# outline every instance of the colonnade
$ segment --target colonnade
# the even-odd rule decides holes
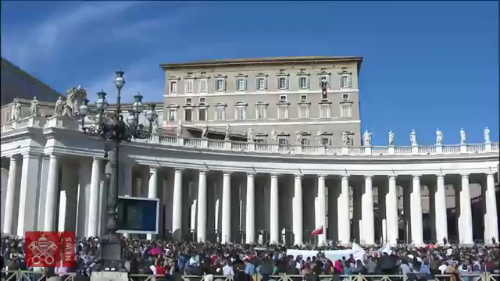
[[[424,244],[422,210],[422,188],[423,184],[431,189],[432,205],[436,241],[441,242],[448,234],[445,180],[451,181],[456,189],[459,241],[463,244],[473,244],[470,178],[477,180],[484,189],[485,222],[484,241],[490,241],[494,237],[498,242],[498,217],[496,204],[494,172],[477,174],[389,175],[311,175],[293,174],[232,173],[227,171],[189,170],[190,175],[197,172],[196,188],[196,216],[194,221],[195,239],[201,242],[211,240],[209,233],[214,224],[218,233],[219,216],[221,226],[218,235],[222,243],[231,242],[236,229],[233,225],[234,204],[244,204],[246,210],[239,212],[245,222],[239,228],[244,234],[244,243],[257,243],[259,238],[256,222],[264,219],[256,213],[266,204],[267,228],[270,243],[283,243],[284,238],[282,229],[290,228],[293,235],[293,244],[304,244],[307,233],[313,229],[305,229],[304,222],[314,221],[314,229],[323,227],[323,234],[319,235],[317,243],[323,245],[332,239],[343,244],[349,243],[353,238],[362,244],[374,244],[379,242],[375,234],[378,222],[375,213],[383,220],[381,228],[384,241],[394,244],[401,238],[399,232],[398,185],[408,194],[408,204],[403,205],[404,213],[407,218],[409,241],[417,245]],[[77,236],[99,236],[102,232],[103,203],[106,197],[102,187],[103,159],[97,158],[73,161],[77,170],[65,168],[67,158],[55,154],[49,155],[27,153],[10,157],[3,228],[3,232],[23,236],[26,230],[65,230],[74,218]],[[164,205],[171,205],[171,212],[163,211],[164,216],[171,216],[170,225],[165,225],[176,239],[182,238],[186,227],[185,184],[186,170],[171,168],[170,173],[165,172],[165,168],[150,166],[149,171],[138,176],[143,182],[147,181],[147,198],[159,198],[160,177],[164,174],[173,174],[168,180],[172,189],[172,196]],[[133,196],[137,183],[133,163],[120,163],[120,195]],[[222,182],[221,204],[208,200],[214,180]],[[246,186],[242,201],[234,200],[234,182]],[[289,198],[284,193],[292,193],[291,208],[285,209],[280,205],[286,203]],[[291,222],[281,222],[287,212],[291,212]],[[262,190],[268,188],[267,195],[257,195],[256,189]],[[378,190],[377,207],[374,201],[374,187]],[[208,208],[221,210],[211,215]],[[215,223],[209,222],[210,217],[216,216]],[[288,178],[293,176],[293,184],[289,184]],[[312,191],[315,197],[312,201],[309,196]],[[68,212],[71,207],[76,212]],[[256,185],[256,178],[261,180]]]

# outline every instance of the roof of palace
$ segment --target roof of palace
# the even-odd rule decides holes
[[[266,65],[300,64],[321,63],[357,62],[358,72],[362,62],[362,57],[358,56],[290,56],[288,57],[278,57],[256,58],[226,59],[215,59],[181,63],[172,63],[160,64],[160,67],[165,70],[170,69],[187,68],[208,67],[221,66]]]

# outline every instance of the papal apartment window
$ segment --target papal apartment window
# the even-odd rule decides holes
[[[256,119],[259,120],[263,120],[267,118],[267,106],[265,105],[257,105],[256,108]]]
[[[348,74],[342,74],[341,79],[341,88],[350,88],[351,86],[351,76]]]
[[[245,83],[245,79],[237,79],[237,90],[240,91],[244,91],[246,87],[244,86],[246,86]]]
[[[184,110],[185,116],[184,120],[188,122],[192,122],[193,121],[193,117],[192,114],[193,116],[192,108],[185,108]]]
[[[341,107],[341,117],[346,118],[352,117],[351,110],[351,104],[342,104]]]
[[[307,104],[303,104],[299,105],[299,118],[309,118],[309,105]]]
[[[207,119],[207,108],[205,107],[199,107],[198,110],[198,121],[206,121]]]
[[[225,80],[223,79],[217,79],[216,82],[216,86],[215,84],[216,91],[225,91]]]
[[[302,89],[308,89],[308,78],[306,77],[299,77],[299,88]]]
[[[186,93],[193,93],[193,80],[187,80],[189,81],[185,81],[186,91]]]
[[[283,90],[287,89],[287,78],[285,77],[279,77],[278,80],[278,89]]]
[[[201,80],[199,80],[199,92],[204,93],[208,92],[207,91],[206,87],[207,85],[207,81],[203,79]]]
[[[330,104],[320,104],[320,118],[330,118]]]
[[[279,105],[278,108],[278,119],[288,119],[288,106],[286,105]]]
[[[321,89],[321,87],[323,82],[325,82],[329,83],[328,79],[329,80],[328,76],[320,76],[320,79],[319,84]],[[327,83],[329,89],[329,87],[330,87]]]
[[[168,116],[169,122],[173,122],[177,121],[177,109],[171,108],[170,110],[169,108]]]
[[[216,120],[220,121],[225,120],[225,111],[226,107],[224,106],[218,106],[216,107],[215,108],[215,120]]]
[[[257,90],[265,90],[266,88],[266,79],[264,78],[258,78],[257,81]]]
[[[177,93],[177,81],[171,81],[170,84],[170,93]]]
[[[245,120],[246,118],[246,105],[240,104],[242,105],[238,105],[238,103],[235,108],[235,119],[238,120]]]

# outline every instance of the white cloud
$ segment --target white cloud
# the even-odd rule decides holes
[[[131,8],[141,3],[124,1],[120,2],[85,2],[73,9],[61,12],[61,11],[48,16],[46,20],[39,24],[36,24],[34,28],[27,32],[10,32],[17,33],[17,36],[3,40],[2,47],[8,50],[7,54],[9,58],[26,68],[26,65],[35,63],[40,59],[48,59],[55,56],[62,46],[69,42],[76,44],[83,44],[77,40],[80,29],[87,25],[95,24],[100,21],[109,19],[120,15]]]

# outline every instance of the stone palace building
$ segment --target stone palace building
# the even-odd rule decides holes
[[[370,132],[361,133],[358,100],[358,82],[361,57],[290,57],[286,58],[211,61],[160,65],[166,72],[166,89],[162,120],[151,138],[122,143],[120,147],[120,196],[159,198],[161,207],[159,236],[200,241],[293,243],[302,244],[311,241],[310,233],[320,227],[324,230],[314,243],[323,244],[331,241],[346,244],[354,239],[361,244],[406,242],[419,245],[430,240],[439,242],[456,234],[457,243],[472,244],[475,239],[498,241],[498,217],[495,183],[499,162],[499,145],[490,140],[490,132],[485,128],[483,144],[467,143],[466,132],[443,132],[461,134],[461,144],[443,144],[441,131],[434,145],[418,145],[416,132],[409,132],[412,141],[405,146],[397,142],[399,136],[389,133],[387,146],[372,146]],[[2,162],[3,232],[22,236],[28,230],[75,230],[78,236],[96,236],[104,233],[106,193],[103,180],[104,140],[84,134],[76,117],[34,113],[26,114],[19,114],[2,124],[1,148]],[[449,203],[447,187],[453,190],[455,200]],[[320,89],[321,82],[327,82],[327,95]],[[12,110],[23,107],[7,106]]]

